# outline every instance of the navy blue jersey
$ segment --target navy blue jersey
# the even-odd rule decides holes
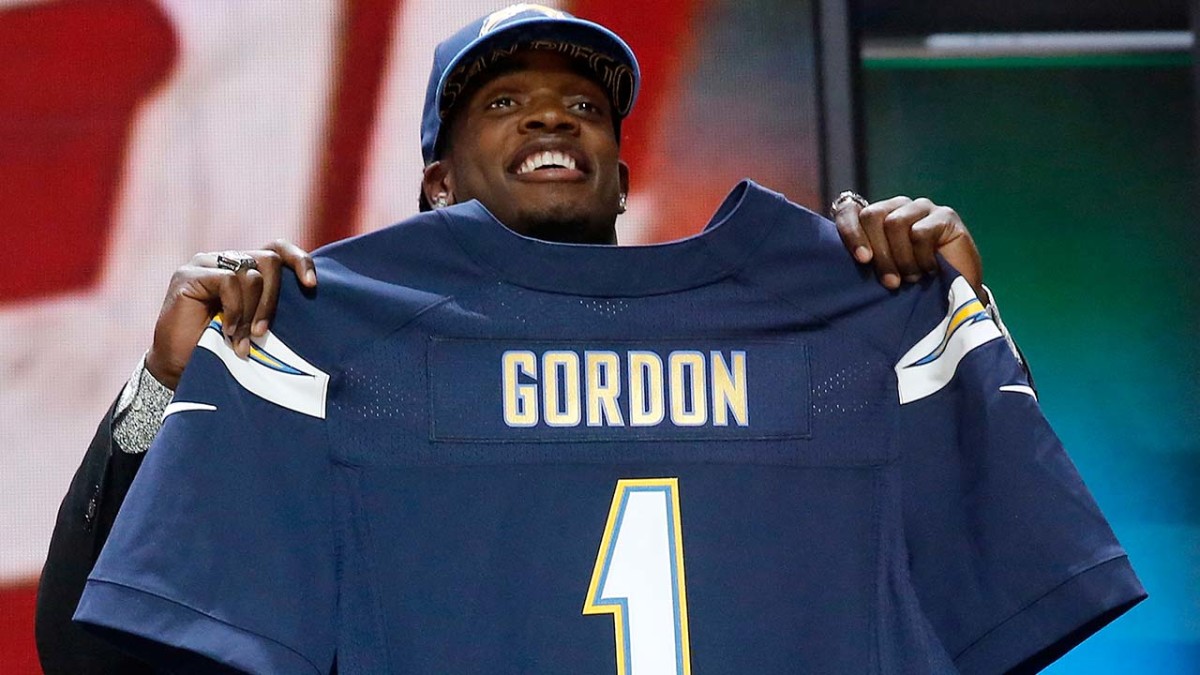
[[[476,202],[417,216],[392,228],[326,247],[315,255],[321,286],[308,297],[286,282],[272,333],[240,360],[221,337],[219,319],[205,333],[90,580],[76,617],[144,658],[184,671],[217,662],[255,673],[376,673],[996,673],[1071,646],[1145,596],[1124,554],[1042,414],[1024,373],[967,283],[946,267],[942,277],[890,293],[850,260],[829,222],[749,182],[733,191],[704,234],[648,248],[560,245],[527,239],[507,230]]]

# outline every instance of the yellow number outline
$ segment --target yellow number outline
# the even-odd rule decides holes
[[[631,658],[629,649],[627,609],[625,598],[605,600],[599,598],[600,590],[605,580],[628,497],[631,492],[666,492],[671,512],[667,519],[668,535],[672,538],[670,567],[673,583],[672,594],[674,599],[676,668],[677,675],[690,675],[690,647],[678,478],[643,478],[639,479],[621,479],[617,483],[583,609],[583,615],[613,614],[616,649],[617,675],[628,675]]]

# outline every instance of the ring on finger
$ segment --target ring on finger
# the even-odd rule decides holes
[[[830,209],[831,214],[836,214],[840,207],[848,201],[854,202],[864,208],[868,206],[868,202],[862,195],[850,190],[845,190],[840,193],[832,203]]]
[[[216,255],[216,264],[218,268],[228,270],[236,273],[254,269],[257,269],[257,262],[255,258],[249,255],[239,251],[225,251]]]

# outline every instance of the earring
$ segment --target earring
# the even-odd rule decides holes
[[[444,208],[448,206],[448,197],[446,193],[442,192],[437,194],[434,200],[433,205],[435,209],[439,209]]]
[[[618,213],[621,214],[625,213],[627,209],[627,197],[626,193],[620,193],[619,198],[618,209]]]

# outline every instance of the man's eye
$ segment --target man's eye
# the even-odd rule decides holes
[[[606,119],[610,114],[609,108],[601,103],[590,99],[580,99],[571,104],[571,108],[578,114],[584,116],[597,120]]]
[[[497,109],[510,107],[515,104],[515,100],[508,96],[501,96],[492,100],[487,107],[490,109]]]

